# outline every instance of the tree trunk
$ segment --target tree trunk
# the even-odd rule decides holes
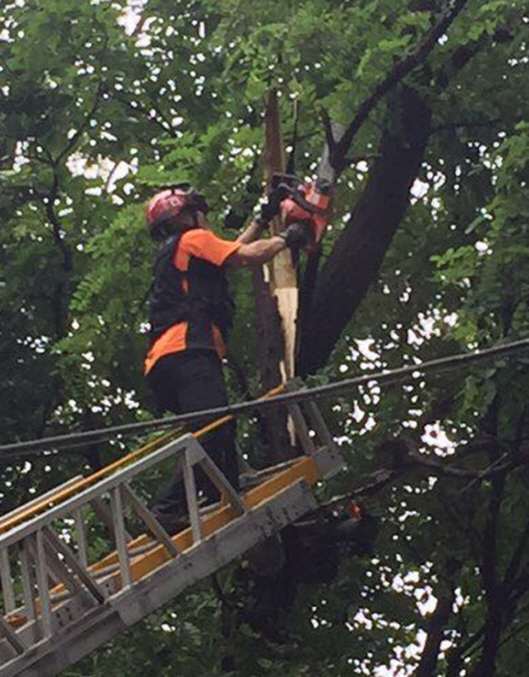
[[[480,658],[473,670],[469,673],[469,677],[494,677],[496,670],[496,660],[500,642],[502,629],[502,621],[501,606],[495,606],[489,610],[487,621],[486,620],[483,648]]]
[[[379,150],[380,156],[373,166],[365,188],[356,205],[350,220],[318,276],[312,304],[305,317],[300,340],[300,351],[298,359],[298,372],[303,376],[314,372],[325,364],[341,334],[377,276],[385,254],[408,206],[410,189],[421,167],[430,132],[431,110],[413,89],[403,88],[397,98],[400,113],[394,129],[388,129],[383,133]]]

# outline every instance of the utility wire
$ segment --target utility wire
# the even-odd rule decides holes
[[[370,384],[382,386],[404,381],[416,380],[428,373],[457,369],[481,362],[501,357],[509,357],[529,349],[529,339],[524,339],[469,353],[462,353],[392,370],[375,372],[364,374],[337,382],[310,388],[306,387],[270,397],[232,405],[182,414],[149,421],[122,425],[24,442],[18,442],[0,446],[0,461],[17,456],[23,456],[59,450],[71,450],[84,444],[99,442],[114,438],[136,435],[177,425],[202,423],[226,416],[236,416],[246,413],[272,408],[279,405],[290,405],[312,400],[329,398],[342,395],[360,386]]]

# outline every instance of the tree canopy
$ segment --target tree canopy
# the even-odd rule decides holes
[[[142,376],[152,245],[144,233],[143,204],[157,186],[186,180],[202,188],[210,202],[214,227],[231,238],[256,207],[262,192],[263,123],[268,90],[277,88],[286,146],[296,143],[297,174],[312,176],[332,120],[350,129],[347,144],[332,147],[340,173],[334,217],[320,254],[303,263],[302,285],[308,296],[300,325],[298,371],[313,384],[490,345],[529,335],[529,233],[528,3],[522,0],[268,0],[260,3],[241,0],[6,0],[0,8],[0,353],[0,441],[8,442],[150,418],[154,414]],[[527,488],[529,375],[527,357],[522,356],[381,389],[376,383],[324,405],[348,469],[319,491],[322,503],[346,493],[355,496],[379,523],[374,553],[358,558],[342,552],[340,568],[324,585],[299,584],[297,598],[280,610],[276,639],[259,632],[241,612],[235,630],[226,630],[226,608],[250,608],[256,592],[242,567],[223,572],[218,588],[204,584],[65,674],[120,675],[217,674],[232,668],[242,675],[387,675],[499,677],[523,671],[528,655],[529,528]],[[123,454],[124,441],[64,454],[0,460],[2,513],[69,477]],[[243,270],[232,277],[239,315],[229,347],[236,368],[229,373],[233,400],[260,392],[256,353],[260,338],[250,274]],[[266,464],[266,450],[252,421],[241,423],[242,442],[252,461]]]

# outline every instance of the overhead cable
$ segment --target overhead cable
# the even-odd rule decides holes
[[[71,450],[83,445],[92,444],[115,438],[141,435],[151,431],[172,427],[178,425],[203,423],[225,416],[238,416],[242,414],[269,409],[276,406],[293,404],[343,395],[355,388],[370,384],[382,386],[404,381],[416,381],[428,373],[457,369],[481,362],[502,357],[510,357],[529,349],[529,338],[508,343],[500,344],[486,349],[439,358],[421,363],[390,370],[366,373],[336,382],[310,388],[306,387],[265,398],[258,399],[247,402],[166,417],[144,422],[133,423],[23,442],[18,442],[0,446],[0,460],[9,455],[23,456],[59,450]]]

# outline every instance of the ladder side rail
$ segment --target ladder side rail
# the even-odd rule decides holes
[[[222,537],[205,538],[199,543],[192,546],[183,558],[171,560],[151,571],[149,575],[141,579],[140,585],[119,593],[113,597],[113,605],[119,612],[123,620],[129,625],[139,620],[138,614],[144,615],[162,605],[191,584],[217,570],[234,558],[240,555],[257,542],[263,540],[316,507],[316,501],[305,479],[299,478],[265,499],[239,519],[233,519],[222,528]],[[130,602],[139,600],[143,602],[136,604]]]
[[[8,613],[12,612],[16,607],[16,601],[10,565],[8,547],[0,549],[0,577],[5,611]]]
[[[305,411],[311,426],[315,431],[321,444],[334,451],[338,451],[338,446],[328,428],[320,409],[314,400],[310,400],[303,403],[302,407]]]
[[[213,461],[199,442],[195,440],[188,449],[188,456],[192,464],[200,465],[209,478],[217,488],[221,494],[233,507],[238,515],[242,515],[247,511],[247,507],[241,497],[217,465]]]
[[[131,575],[129,555],[127,549],[127,541],[125,533],[125,529],[121,489],[119,485],[111,490],[110,494],[113,523],[113,531],[120,567],[121,585],[122,589],[131,586]]]
[[[21,573],[23,592],[23,613],[30,622],[30,627],[27,640],[30,645],[38,641],[40,637],[40,628],[38,622],[38,616],[35,596],[35,579],[33,565],[29,551],[29,539],[32,538],[27,536],[19,545],[19,554],[21,569]]]
[[[191,525],[194,545],[202,540],[202,529],[198,503],[196,486],[193,467],[193,448],[186,448],[182,461],[182,468],[183,472],[187,506]]]
[[[88,550],[86,533],[83,510],[82,506],[74,510],[73,514],[75,522],[75,531],[79,560],[81,564],[85,567],[88,565]]]
[[[37,616],[37,611],[35,601],[35,584],[33,568],[33,564],[30,557],[29,548],[29,536],[24,539],[20,544],[19,548],[23,593],[24,607],[26,616],[31,620],[36,620]]]
[[[316,454],[317,450],[315,443],[310,434],[310,431],[300,406],[295,404],[287,407],[294,424],[294,430],[296,435],[299,439],[304,453],[308,456],[313,456]]]
[[[33,537],[33,544],[30,540],[30,551],[35,563],[35,567],[38,593],[39,593],[40,615],[42,631],[42,638],[46,639],[52,636],[53,631],[50,596],[48,581],[48,572],[46,562],[46,555],[44,547],[43,533],[40,529]]]
[[[180,440],[176,450],[183,448],[181,456],[193,543],[185,558],[171,557],[163,543],[152,542],[148,547],[156,549],[147,563],[135,562],[125,540],[123,502],[127,499],[127,477],[133,478],[144,469],[141,460],[119,471],[96,486],[72,498],[64,505],[52,507],[40,522],[33,523],[33,531],[27,534],[25,551],[29,561],[28,568],[32,601],[39,611],[23,630],[24,643],[33,636],[32,648],[50,655],[50,666],[55,660],[54,638],[46,642],[57,622],[62,628],[73,610],[79,621],[86,618],[87,628],[95,617],[104,618],[109,608],[118,610],[122,621],[126,623],[139,613],[145,616],[142,604],[130,602],[143,599],[142,595],[150,588],[153,609],[167,602],[175,589],[170,586],[164,591],[151,587],[160,575],[169,584],[168,571],[184,573],[189,567],[188,557],[193,557],[194,564],[188,572],[189,580],[182,589],[210,571],[215,571],[222,564],[245,551],[254,539],[259,540],[266,534],[277,531],[284,520],[288,523],[297,517],[290,512],[295,508],[285,494],[297,486],[312,506],[314,499],[308,487],[318,479],[319,455],[325,456],[325,449],[318,449],[313,458],[299,458],[300,468],[294,471],[305,475],[297,481],[287,473],[282,481],[294,484],[278,492],[279,483],[268,489],[268,499],[264,501],[255,498],[247,504],[256,506],[250,509],[197,441],[188,437],[187,444]],[[95,580],[96,573],[91,573],[79,560],[78,549],[65,543],[52,528],[53,519],[74,513],[95,498],[99,498],[110,493],[118,564],[113,575],[99,585]],[[232,505],[246,513],[234,520],[232,509],[221,505],[221,511],[230,521],[222,526],[222,539],[215,536],[222,522],[212,531],[199,511],[194,472],[194,465],[200,465]],[[50,599],[49,570],[64,581],[66,587],[57,594],[66,595],[59,620],[56,610],[56,596]],[[80,593],[83,584],[99,603],[84,610]],[[80,634],[78,650],[82,651],[85,640]],[[0,538],[0,546],[9,547],[7,539]],[[308,505],[304,504],[297,516],[307,511]],[[174,444],[165,457],[175,454]],[[151,465],[161,460],[158,454],[155,460],[149,459]],[[286,502],[280,510],[280,494]],[[32,565],[36,568],[36,585],[33,575]],[[149,512],[136,497],[145,514]],[[72,572],[69,581],[66,572],[68,567]],[[109,594],[112,601],[104,605]],[[181,543],[190,537],[189,531]],[[219,550],[226,554],[219,558]],[[136,586],[132,579],[142,583]],[[60,571],[62,564],[66,571]],[[178,580],[178,587],[184,584]]]
[[[294,432],[298,439],[305,455],[310,456],[315,456],[317,449],[314,439],[310,434],[310,430],[300,404],[289,404],[287,408],[294,427]],[[285,392],[300,392],[309,390],[300,378],[290,380],[285,386]]]
[[[54,494],[67,488],[77,482],[82,478],[82,475],[78,475],[73,478],[65,482],[24,504],[0,516],[0,529],[2,526],[3,522],[11,519],[31,508],[35,505],[46,499],[53,499]]]
[[[0,535],[0,547],[4,547],[19,541],[29,534],[33,533],[44,526],[48,526],[52,521],[71,514],[78,508],[97,498],[154,465],[171,456],[177,452],[182,453],[194,438],[189,434],[173,441],[149,455],[141,458],[112,475],[89,487],[58,505],[52,507],[46,512],[36,516],[30,521],[17,526],[4,534]]]
[[[141,501],[126,482],[121,488],[124,500],[132,507],[155,537],[155,540],[135,548],[128,547],[128,556],[132,559],[149,551],[156,547],[158,543],[164,544],[172,558],[182,553],[152,513]],[[198,442],[190,454],[194,463],[208,462],[212,463],[208,468],[204,467],[204,471],[212,470],[211,474],[207,473],[212,481],[219,480],[226,483],[217,485],[221,491],[225,488],[231,489],[235,494],[236,500],[240,505],[241,511],[237,510],[238,514],[242,514],[249,509],[231,485]],[[119,562],[91,572],[92,577],[96,580],[104,579],[120,570]],[[68,592],[63,592],[58,596],[54,596],[53,601],[59,601],[71,597]],[[293,459],[277,466],[282,470],[292,465],[297,459]],[[216,470],[219,475],[214,475]],[[203,512],[199,510],[199,516]]]
[[[109,565],[103,569],[100,569],[90,572],[91,576],[97,581],[103,579],[101,582],[103,589],[108,589],[108,593],[112,594],[117,591],[116,585],[112,584],[108,577],[119,571],[119,563]],[[137,555],[144,554],[148,556],[149,551],[158,549],[158,543],[152,541],[139,546],[130,552],[131,562]],[[52,543],[54,555],[64,550],[69,553],[69,557],[73,560],[73,553],[69,550],[67,545],[63,542],[51,531],[50,536],[56,541]],[[72,597],[68,590],[64,590],[53,594],[53,603],[55,604],[71,597]],[[292,464],[290,463],[280,465],[282,470],[286,470]],[[321,454],[326,455],[322,450],[314,460],[319,463],[318,459]],[[86,571],[88,583],[92,583],[91,578]],[[57,564],[61,564],[61,560],[57,560]],[[55,560],[49,558],[50,563]],[[300,462],[299,458],[296,463]],[[71,566],[71,562],[67,563]]]

